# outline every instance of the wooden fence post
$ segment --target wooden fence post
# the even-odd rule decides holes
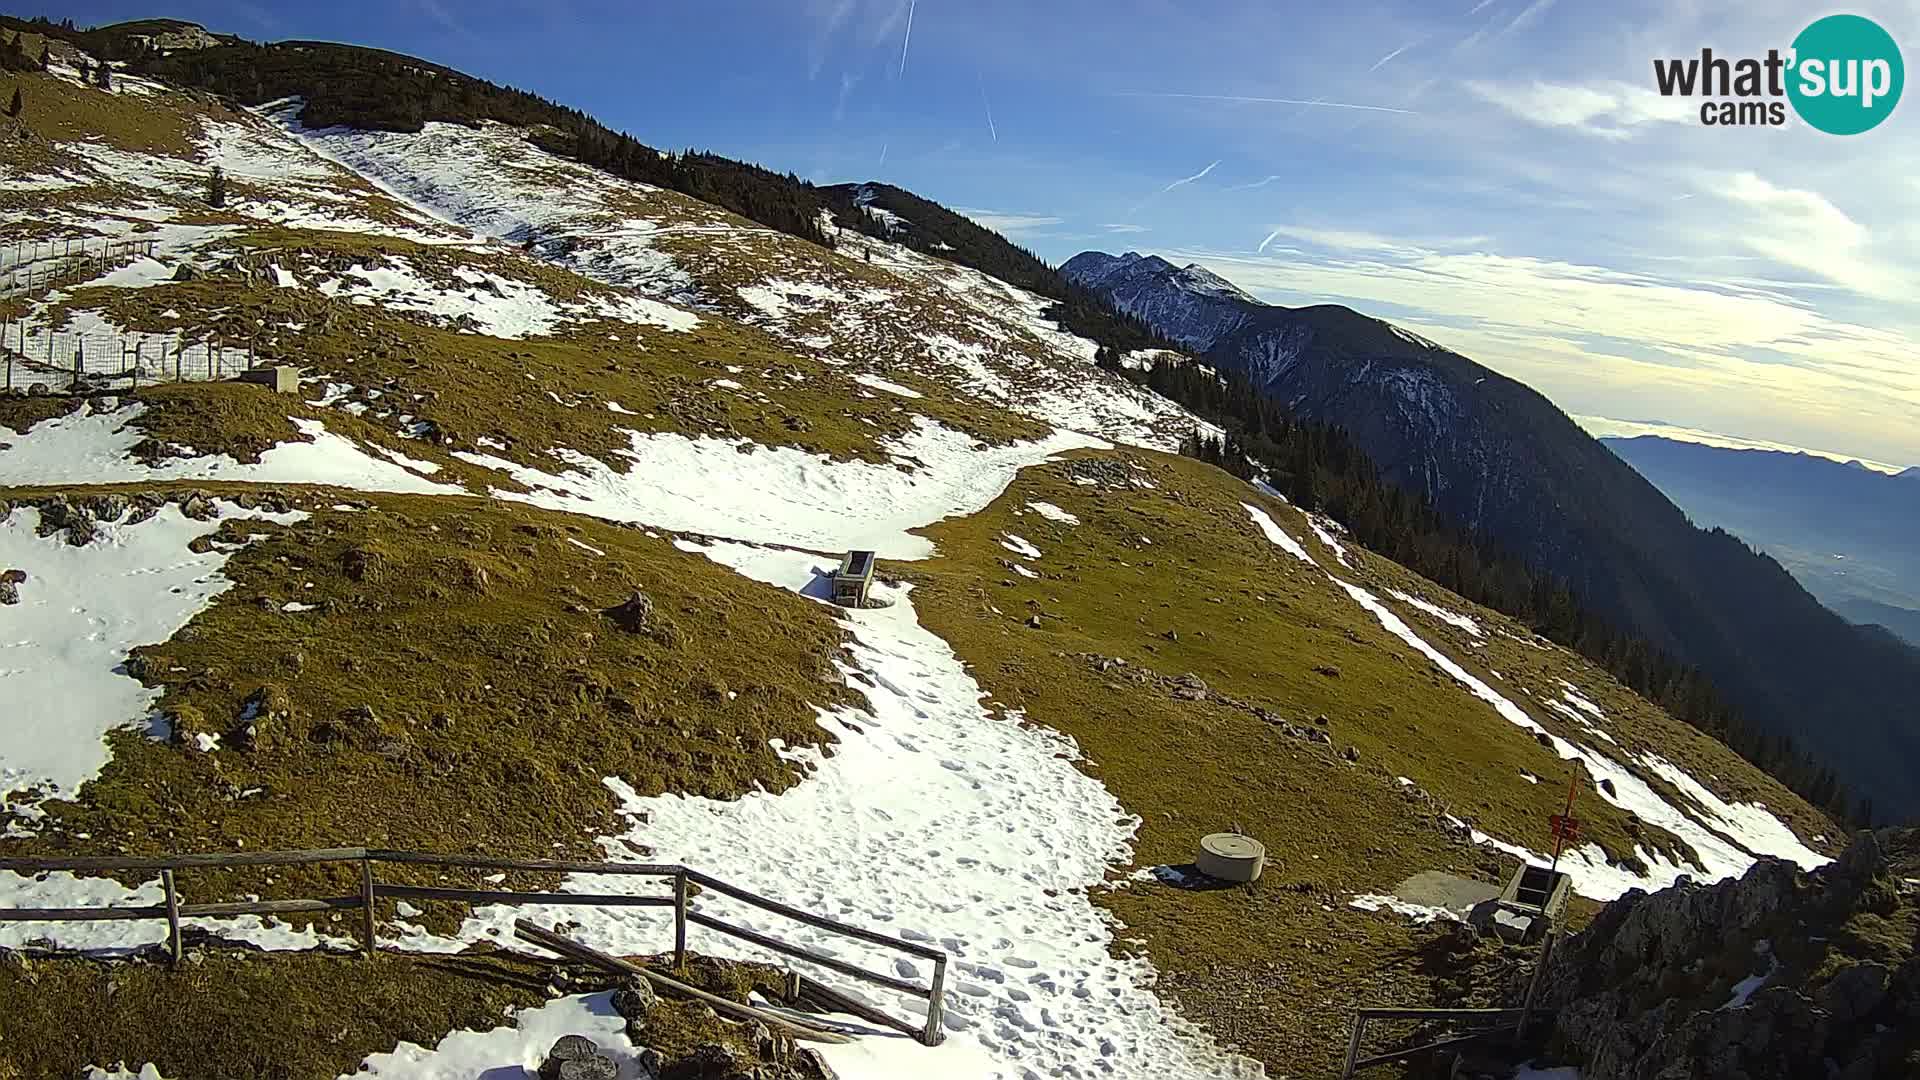
[[[1523,1039],[1543,979],[1559,935],[1559,923],[1557,919],[1552,922],[1550,930],[1542,945],[1541,953],[1529,981],[1523,1001],[1521,1014],[1513,1033],[1516,1040]]]
[[[1341,1080],[1350,1080],[1355,1070],[1361,1048],[1366,1018],[1357,1010],[1353,1017],[1353,1025]]]
[[[675,938],[674,967],[676,971],[684,969],[686,962],[687,890],[688,883],[685,867],[676,870],[674,884]]]
[[[371,858],[363,858],[361,862],[362,868],[362,894],[364,942],[365,955],[370,958],[375,954],[376,942],[375,892]]]
[[[926,1026],[921,1039],[922,1044],[929,1047],[937,1046],[944,1040],[943,1023],[944,999],[944,986],[947,958],[943,955],[934,960],[934,969],[929,992],[929,1003]]]
[[[183,948],[179,910],[180,906],[173,869],[165,868],[161,872],[165,901],[168,930],[168,950],[172,963],[177,967],[183,960]]]

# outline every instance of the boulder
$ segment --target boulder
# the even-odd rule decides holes
[[[650,981],[636,976],[612,994],[610,1002],[617,1013],[629,1020],[647,1018],[659,1002],[659,998]]]
[[[635,589],[627,600],[603,610],[602,614],[624,630],[633,633],[642,633],[648,629],[654,610],[653,601],[643,591]]]
[[[217,516],[217,509],[207,492],[195,491],[190,493],[180,504],[181,513],[188,518],[196,520],[210,520]]]
[[[584,1035],[566,1035],[557,1041],[537,1071],[541,1080],[617,1080],[619,1072],[616,1062],[601,1053],[598,1046]]]
[[[130,500],[124,495],[110,493],[93,496],[85,500],[84,504],[93,517],[98,521],[117,522],[125,516],[130,506]]]
[[[1851,1025],[1861,1022],[1878,1010],[1887,997],[1890,972],[1883,964],[1867,962],[1852,965],[1837,972],[1816,995],[1816,1004],[1830,1014],[1837,1025]]]

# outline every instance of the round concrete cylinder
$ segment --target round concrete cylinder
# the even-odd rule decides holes
[[[1265,849],[1260,842],[1249,837],[1233,833],[1216,833],[1203,837],[1195,863],[1196,869],[1210,877],[1231,882],[1250,882],[1258,879],[1264,869]]]

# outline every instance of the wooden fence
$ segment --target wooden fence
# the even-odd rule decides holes
[[[942,1041],[942,1012],[947,955],[942,950],[834,920],[775,901],[682,865],[525,860],[356,848],[299,851],[222,853],[142,857],[0,858],[0,869],[18,873],[158,871],[164,898],[160,905],[65,908],[0,908],[0,922],[45,921],[166,920],[168,955],[176,965],[183,957],[181,921],[188,918],[315,913],[360,909],[364,951],[370,957],[376,949],[376,903],[381,900],[434,900],[486,904],[672,908],[674,916],[674,967],[685,965],[688,925],[705,927],[783,955],[927,1002],[926,1022],[917,1025],[868,1007],[852,1011],[932,1046]],[[696,886],[818,929],[932,961],[932,977],[927,988],[721,920],[690,906],[690,886]],[[360,889],[353,895],[308,899],[259,900],[194,904],[185,901],[175,876],[179,871],[319,864],[354,863],[360,867]],[[564,893],[430,887],[381,882],[374,872],[379,863],[483,870],[640,876],[671,882],[671,892],[654,895]]]
[[[1501,1035],[1516,1037],[1524,1032],[1525,1021],[1546,1010],[1522,1008],[1498,1009],[1380,1008],[1368,1007],[1354,1010],[1349,1043],[1341,1079],[1348,1080],[1359,1070],[1406,1060],[1414,1056],[1462,1047]],[[1361,1057],[1366,1031],[1370,1021],[1455,1022],[1478,1029],[1394,1051]]]

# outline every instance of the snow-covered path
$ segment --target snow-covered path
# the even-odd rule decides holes
[[[870,709],[822,716],[839,740],[831,757],[797,750],[818,765],[808,779],[781,795],[757,794],[733,801],[667,796],[640,799],[612,780],[638,823],[624,837],[748,889],[851,923],[935,945],[951,955],[946,1012],[949,1040],[933,1051],[890,1036],[825,1050],[844,1077],[891,1077],[910,1066],[940,1077],[1259,1077],[1259,1065],[1227,1054],[1178,1018],[1149,990],[1150,966],[1111,955],[1112,921],[1086,895],[1131,855],[1129,840],[1138,823],[1100,783],[1075,768],[1075,744],[1050,729],[983,709],[981,690],[946,643],[919,625],[908,591],[875,586],[891,607],[846,613],[856,639],[848,678],[867,698]],[[580,940],[616,951],[657,951],[672,938],[670,915],[647,909],[532,909],[524,913],[492,908],[478,911],[459,936],[508,940],[516,913],[542,921],[570,920]],[[711,915],[922,984],[930,965],[709,895],[696,905]],[[826,561],[803,553],[719,543],[701,551],[753,578],[817,596]],[[778,959],[723,935],[695,928],[691,947],[708,954]],[[903,1016],[911,1002],[828,972],[809,973]],[[630,881],[582,876],[568,881],[568,889],[600,892],[646,888]]]

